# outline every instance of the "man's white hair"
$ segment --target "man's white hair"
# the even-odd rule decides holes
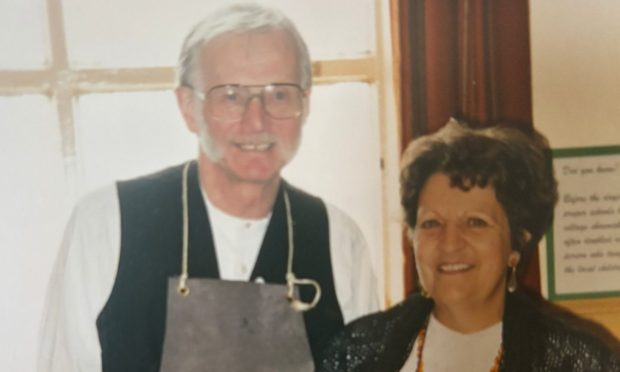
[[[185,39],[182,48],[177,67],[177,86],[197,87],[199,80],[199,62],[202,49],[216,37],[229,33],[236,33],[261,32],[280,30],[289,35],[295,44],[299,70],[301,87],[305,89],[311,87],[312,79],[311,62],[307,46],[292,21],[280,11],[257,4],[250,3],[246,4],[238,4],[225,7],[213,12],[193,27]]]

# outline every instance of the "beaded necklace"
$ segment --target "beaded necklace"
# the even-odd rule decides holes
[[[417,363],[416,372],[424,372],[424,367],[422,359],[426,332],[428,325],[428,318],[425,325],[419,332],[417,338],[418,342],[418,346],[416,352],[418,360]],[[503,346],[500,342],[500,346],[492,367],[489,372],[498,372],[501,362],[503,358],[504,351],[503,350]]]

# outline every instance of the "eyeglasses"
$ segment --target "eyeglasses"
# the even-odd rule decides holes
[[[249,85],[233,84],[219,85],[211,88],[205,93],[195,90],[195,92],[200,99],[205,102],[208,116],[213,119],[224,122],[232,122],[241,120],[246,111],[248,104],[252,98],[257,97],[259,98],[263,108],[268,115],[275,119],[290,119],[300,117],[303,111],[303,100],[305,94],[301,87],[295,84],[283,83],[274,83],[266,85]]]

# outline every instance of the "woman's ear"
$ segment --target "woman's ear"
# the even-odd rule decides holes
[[[522,236],[523,240],[525,243],[529,243],[532,237],[532,234],[528,231],[524,229],[522,231]]]

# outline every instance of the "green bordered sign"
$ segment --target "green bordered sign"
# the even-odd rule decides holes
[[[554,221],[547,235],[547,271],[549,300],[564,300],[620,296],[620,146],[608,146],[604,147],[570,148],[552,150],[553,162],[559,190],[559,199],[556,207]]]

